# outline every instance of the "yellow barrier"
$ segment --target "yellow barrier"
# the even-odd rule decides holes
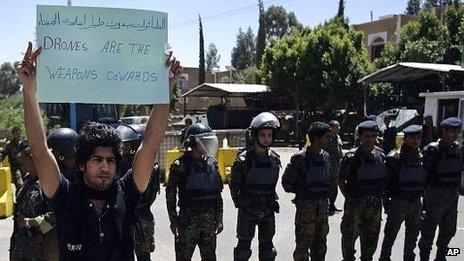
[[[230,176],[230,168],[235,161],[238,150],[238,148],[220,148],[218,152],[218,166],[221,177],[223,183],[228,183]],[[174,161],[181,156],[183,152],[175,149],[176,150],[167,150],[165,153],[165,178],[164,180],[166,184],[168,180],[170,167],[173,162]]]
[[[167,150],[165,153],[165,165],[164,163],[165,169],[165,181],[164,179],[165,184],[167,184],[169,175],[170,167],[175,160],[181,156],[183,152],[176,149],[172,150]]]
[[[238,150],[238,148],[232,148],[228,147],[230,148],[220,148],[218,152],[218,162],[219,172],[220,172],[223,183],[228,183],[230,178],[230,168],[233,164],[236,158]]]
[[[0,161],[1,167],[10,167],[10,165],[9,160],[7,154],[1,163]]]
[[[0,167],[0,217],[5,218],[11,216],[13,213],[13,195],[11,187],[11,177],[10,168],[4,167]]]

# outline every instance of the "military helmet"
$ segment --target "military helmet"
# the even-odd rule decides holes
[[[47,142],[48,146],[53,150],[60,151],[58,152],[65,153],[74,152],[74,148],[76,144],[78,137],[78,136],[77,132],[70,128],[66,128],[64,127],[55,130],[48,135]]]
[[[142,139],[143,139],[146,127],[144,126],[146,125],[136,124],[132,124],[128,126],[130,127],[134,130],[139,134],[141,135]]]
[[[129,125],[121,124],[122,125],[118,125],[116,129],[118,131],[122,142],[131,141],[139,141],[143,139],[143,134],[139,133],[135,128]]]
[[[259,130],[264,129],[272,129],[273,131],[273,135],[275,138],[276,132],[280,127],[280,122],[277,117],[273,114],[269,112],[262,112],[252,119],[249,129],[250,138],[252,142],[258,141],[257,140]]]
[[[218,146],[218,140],[216,136],[211,128],[200,123],[194,123],[188,127],[185,133],[184,142],[182,146],[186,151],[196,148],[204,155],[206,155],[215,158],[217,154]]]

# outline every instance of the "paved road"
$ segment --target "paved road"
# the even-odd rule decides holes
[[[294,205],[290,202],[293,196],[284,192],[279,184],[278,189],[281,207],[281,213],[277,215],[277,231],[274,242],[278,252],[277,260],[287,261],[292,258],[292,254],[294,247],[294,218],[295,210]],[[174,240],[169,228],[168,218],[165,201],[164,187],[152,207],[157,223],[155,228],[156,234],[156,249],[152,256],[153,260],[175,260],[174,249]],[[225,261],[232,260],[233,249],[237,241],[235,234],[236,217],[237,212],[233,205],[227,185],[223,192],[224,204],[224,222],[225,226],[224,230],[218,237],[217,250],[218,256],[218,260]],[[329,218],[330,230],[327,241],[328,249],[326,260],[330,261],[335,260],[341,260],[341,241],[340,226],[342,214],[341,213]],[[11,218],[0,220],[0,260],[8,260],[8,256],[9,238],[11,234],[12,226]],[[464,254],[464,215],[459,215],[458,220],[458,229],[456,235],[451,242],[450,247],[458,247],[462,250],[460,256],[449,258],[449,260],[463,260]],[[404,238],[404,226],[393,249],[392,260],[402,260],[402,253]],[[281,154],[283,167],[287,164],[291,156],[297,150],[288,148],[276,150]],[[251,260],[258,260],[257,255],[257,241],[253,240],[253,254]],[[464,201],[461,196],[458,209],[460,213],[464,213]],[[337,201],[337,205],[340,209],[343,204],[343,197],[339,196]],[[381,242],[383,235],[381,235],[378,248],[375,257],[378,258]],[[198,248],[194,256],[193,260],[200,260]],[[357,244],[357,249],[359,249],[359,240]]]

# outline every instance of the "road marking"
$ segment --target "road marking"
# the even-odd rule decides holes
[[[458,230],[464,230],[464,228],[457,227]]]

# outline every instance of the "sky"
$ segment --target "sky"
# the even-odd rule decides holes
[[[256,35],[258,27],[258,11],[257,0],[126,0],[72,0],[72,6],[86,6],[140,9],[167,12],[169,27],[169,43],[174,51],[175,55],[181,62],[184,67],[198,67],[198,15],[202,15],[205,44],[205,50],[210,42],[215,44],[219,52],[221,69],[230,64],[230,53],[236,42],[236,36],[240,28],[245,30],[250,26]],[[35,37],[36,9],[36,4],[55,5],[67,5],[68,0],[0,0],[0,64],[20,60],[26,47],[27,41],[33,41]],[[339,0],[263,0],[265,9],[271,5],[281,5],[288,11],[293,11],[302,25],[313,27],[337,14]],[[357,24],[370,21],[372,12],[375,21],[380,16],[392,14],[404,13],[407,0],[346,0],[345,14],[349,19],[350,24]]]

